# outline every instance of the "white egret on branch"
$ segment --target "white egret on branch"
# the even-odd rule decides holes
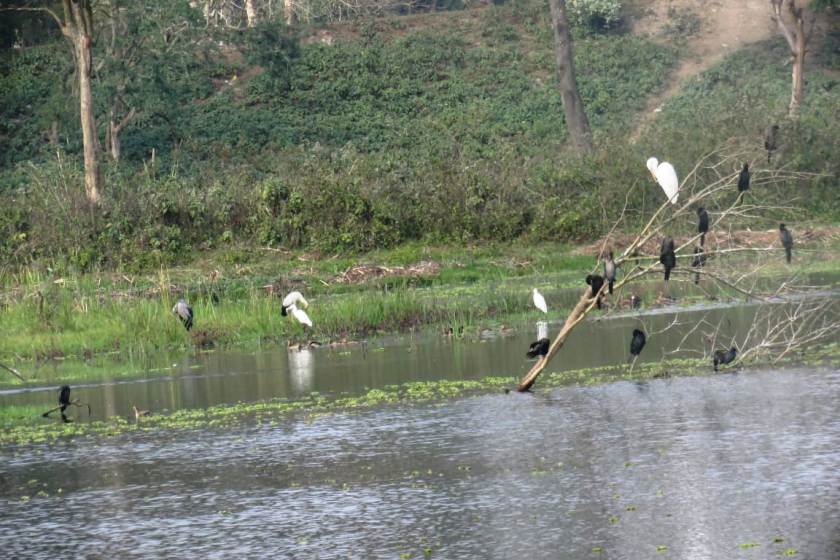
[[[668,162],[658,162],[657,158],[652,157],[647,160],[646,165],[654,178],[661,187],[672,204],[677,204],[678,196],[679,183],[676,172],[672,164]]]
[[[544,313],[548,313],[547,305],[545,300],[541,293],[535,288],[533,290],[533,302],[536,307]]]

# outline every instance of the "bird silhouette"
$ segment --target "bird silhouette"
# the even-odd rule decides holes
[[[779,234],[780,240],[785,250],[786,256],[786,262],[791,263],[792,258],[793,238],[792,233],[786,227],[784,223],[781,223],[779,227]]]
[[[718,350],[714,352],[713,359],[714,371],[718,372],[718,366],[728,364],[735,360],[737,353],[737,348],[733,345],[728,351]]]
[[[745,162],[739,174],[738,183],[738,190],[740,194],[748,190],[750,186],[750,182],[751,174],[749,168],[749,164]]]
[[[701,246],[704,246],[704,241],[706,233],[708,233],[709,229],[709,218],[708,213],[705,208],[701,206],[697,208],[696,212],[698,217],[698,233],[701,233],[700,242]]]
[[[776,123],[766,129],[765,136],[764,145],[767,152],[767,160],[769,165],[771,162],[771,158],[772,154],[777,148],[777,138],[779,127]]]
[[[530,344],[529,351],[525,354],[528,358],[543,357],[547,355],[550,345],[550,339],[546,338],[542,338]]]
[[[660,262],[664,268],[664,278],[665,282],[669,281],[671,270],[676,267],[675,243],[672,237],[668,236],[663,239],[661,243],[660,254]]]
[[[596,305],[599,310],[602,309],[602,305],[600,296],[599,292],[600,292],[604,284],[604,278],[599,275],[587,275],[586,279],[586,283],[590,286],[591,293],[590,298],[596,298]]]
[[[608,284],[608,290],[609,294],[613,294],[613,289],[616,278],[616,274],[617,268],[615,262],[614,263],[613,251],[611,250],[607,259],[604,263],[604,277]]]
[[[646,336],[644,332],[639,329],[634,329],[632,335],[630,347],[630,352],[633,357],[638,357],[644,347],[646,343]]]
[[[694,251],[694,257],[692,263],[692,267],[698,269],[695,273],[695,279],[694,283],[699,285],[700,275],[699,268],[702,268],[705,264],[707,258],[702,247],[695,246]]]

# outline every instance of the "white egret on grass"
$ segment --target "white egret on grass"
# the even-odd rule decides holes
[[[545,299],[539,291],[535,287],[533,290],[533,302],[536,307],[544,313],[548,313],[547,305]]]
[[[283,316],[290,314],[300,323],[307,326],[312,327],[313,323],[307,314],[303,309],[308,308],[308,302],[299,291],[293,291],[286,295],[282,301],[281,314]]]
[[[300,323],[307,326],[312,327],[313,325],[312,321],[304,310],[298,308],[293,304],[287,308],[291,313],[294,318]]]

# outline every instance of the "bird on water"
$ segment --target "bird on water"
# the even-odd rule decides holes
[[[672,237],[668,236],[661,241],[660,256],[660,262],[664,268],[664,278],[665,282],[669,281],[671,270],[676,267],[675,245]]]
[[[781,223],[779,227],[779,234],[780,240],[785,250],[786,256],[786,262],[791,264],[792,255],[793,241],[793,237],[791,232],[786,227],[784,223]]]
[[[182,297],[172,308],[172,313],[176,315],[181,321],[187,331],[190,331],[193,325],[193,310]]]
[[[737,355],[737,348],[733,345],[728,351],[718,350],[714,352],[713,359],[714,371],[718,372],[718,366],[728,364],[734,361]]]

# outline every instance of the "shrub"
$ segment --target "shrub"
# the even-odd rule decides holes
[[[571,23],[578,26],[585,27],[595,30],[610,29],[621,21],[622,0],[567,0],[568,13]]]

